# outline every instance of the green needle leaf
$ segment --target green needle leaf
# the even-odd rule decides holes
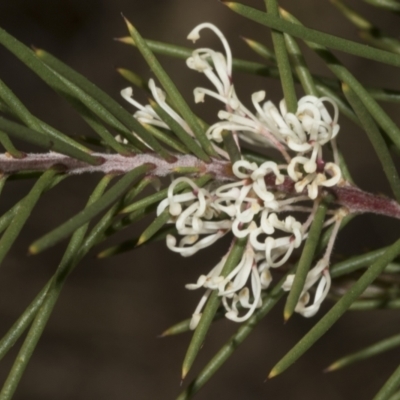
[[[2,233],[10,224],[20,208],[23,205],[24,199],[23,199],[16,203],[16,204],[0,217],[0,233]],[[52,188],[62,181],[67,176],[63,176],[57,175],[44,190],[43,193]],[[0,181],[1,189],[4,185],[7,176],[3,176]],[[41,174],[40,172],[39,174],[35,175],[35,178],[40,178]],[[15,175],[11,176],[14,177]]]
[[[155,186],[160,183],[158,177],[153,176],[149,175],[151,176],[146,176],[141,180],[131,189],[127,192],[123,199],[123,205],[125,206],[131,203],[134,199],[136,197],[150,184],[154,185]]]
[[[333,5],[351,22],[358,28],[362,30],[369,30],[374,29],[373,25],[367,20],[358,13],[352,8],[350,7],[342,1],[340,0],[330,0]]]
[[[0,359],[2,359],[28,327],[36,315],[43,302],[46,298],[47,294],[53,283],[56,275],[54,275],[39,293],[6,334],[0,341]],[[110,180],[111,176],[105,176],[93,194],[100,195]],[[66,253],[72,256],[71,252],[75,251],[78,244],[77,240],[78,238],[78,232],[74,239],[76,240],[70,242],[75,246],[70,245]],[[56,273],[61,271],[59,266],[59,268]],[[92,195],[91,200],[95,199]],[[79,234],[80,237],[83,230]],[[62,263],[61,266],[66,264]]]
[[[192,55],[193,49],[186,47],[178,46],[168,43],[145,39],[145,41],[150,50],[155,53],[181,59],[186,59]],[[266,67],[265,65],[258,63],[234,58],[232,60],[232,66],[234,70],[246,72],[275,78],[279,78],[279,70],[275,67]],[[136,46],[135,42],[130,38],[116,39],[123,43]]]
[[[69,137],[50,127],[31,114],[28,110],[12,91],[6,86],[4,82],[0,80],[0,98],[4,101],[8,108],[8,112],[25,124],[27,127],[44,134],[46,133],[57,140],[63,142],[84,152],[90,153],[89,149],[75,141]]]
[[[338,163],[342,173],[342,177],[348,182],[352,184],[354,184],[354,180],[353,180],[349,170],[342,153],[339,149],[338,151]]]
[[[68,275],[76,265],[79,259],[76,257],[79,250],[88,226],[86,224],[75,231],[54,276],[49,283],[50,287],[42,304],[36,315],[31,327],[7,378],[0,393],[0,400],[7,400],[11,399],[16,389],[35,348],[41,336],[61,291],[64,283]],[[101,180],[90,197],[87,206],[88,207],[99,199],[113,176],[108,175]]]
[[[223,131],[221,135],[225,146],[225,148],[228,154],[232,164],[233,164],[237,161],[241,160],[242,157],[240,151],[231,131]]]
[[[271,62],[276,63],[276,58],[274,52],[264,45],[254,40],[247,38],[242,38],[249,47],[255,52],[262,57]]]
[[[206,335],[220,303],[220,298],[217,290],[214,290],[208,300],[201,317],[196,329],[195,330],[187,351],[185,357],[182,368],[182,379],[184,379],[189,371],[204,341]],[[243,238],[235,241],[231,249],[221,272],[221,276],[226,276],[235,268],[242,256],[247,242],[247,238]]]
[[[284,308],[284,320],[287,321],[292,315],[295,310],[305,284],[306,278],[313,260],[314,256],[323,226],[324,221],[327,210],[327,204],[321,203],[318,207],[314,218],[311,227],[295,273],[295,277]]]
[[[24,124],[32,129],[42,132],[42,129],[36,118],[34,117],[17,97],[7,86],[1,79],[0,81],[0,97],[9,108],[12,114],[21,120]]]
[[[374,262],[380,258],[388,249],[388,247],[383,247],[383,248],[366,253],[361,255],[355,256],[341,262],[334,264],[330,269],[330,274],[333,279],[350,273],[362,268],[370,266]]]
[[[146,43],[150,50],[156,53],[163,55],[171,56],[177,58],[186,59],[192,55],[192,49],[185,47],[163,42],[148,39],[144,39]],[[137,47],[136,43],[131,35],[126,37],[118,38],[114,39],[122,43]]]
[[[154,126],[148,124],[142,123],[142,124],[147,131],[160,141],[166,144],[173,149],[179,152],[184,154],[188,154],[190,151],[171,135],[166,131],[162,131]]]
[[[385,310],[400,309],[400,299],[391,300],[390,298],[377,298],[379,299],[363,300],[355,301],[348,310],[357,311],[381,310]]]
[[[111,134],[105,126],[101,123],[99,121],[95,114],[85,107],[79,107],[79,102],[76,107],[81,109],[80,114],[85,121],[100,137],[104,142],[106,144],[112,149],[118,153],[124,156],[132,156],[134,153],[124,145],[117,141],[115,137]]]
[[[191,318],[184,320],[170,327],[163,332],[160,336],[161,337],[171,336],[176,335],[190,331],[190,326]],[[1,341],[0,344],[1,346]]]
[[[190,326],[191,318],[184,320],[176,324],[175,324],[164,331],[160,336],[161,337],[171,336],[180,334],[191,331],[190,330]],[[225,316],[225,309],[221,306],[217,311],[215,315],[214,314],[213,322],[222,318]],[[239,305],[238,309],[242,308]]]
[[[29,250],[31,254],[36,254],[54,245],[69,235],[101,212],[109,206],[128,190],[133,181],[139,176],[146,173],[155,167],[150,164],[145,164],[139,167],[138,167],[126,174],[110,189],[98,200],[52,231],[33,243],[30,247]]]
[[[181,393],[177,400],[183,400],[190,399],[195,393],[201,389],[204,385],[233,353],[238,347],[245,340],[255,327],[276,304],[280,300],[284,293],[282,286],[286,279],[286,274],[275,286],[267,297],[263,299],[263,303],[260,309],[257,310],[249,320],[242,324],[238,331],[231,338],[218,352],[188,387],[185,391]],[[326,234],[322,236],[320,243],[320,248],[323,249],[328,243],[330,236]],[[287,273],[293,273],[294,267],[293,270]],[[342,223],[341,229],[344,225]]]
[[[87,236],[80,250],[79,257],[83,257],[93,246],[101,242],[106,237],[105,233],[110,227],[112,223],[114,218],[118,211],[121,205],[121,202],[116,202],[107,212],[93,228]]]
[[[338,107],[340,112],[342,113],[353,122],[357,125],[361,126],[361,124],[354,112],[346,100],[344,100],[342,96],[340,96],[334,91],[325,85],[321,84],[317,80],[316,86],[319,96],[326,96],[332,98],[336,103]]]
[[[198,392],[229,358],[239,346],[246,339],[256,326],[272,309],[282,297],[284,293],[281,287],[286,278],[286,276],[281,279],[263,301],[262,307],[258,309],[249,320],[242,324],[235,334],[228,340],[208,363],[199,374],[179,396],[176,400],[190,400],[194,394]]]
[[[294,113],[297,111],[297,100],[291,68],[283,34],[281,32],[272,30],[271,32],[275,55],[276,57],[276,61],[279,71],[281,83],[287,108],[289,112]],[[279,9],[276,0],[264,0],[269,15],[273,16],[276,18],[280,19],[279,14]]]
[[[170,128],[188,149],[195,155],[202,160],[206,162],[210,160],[208,156],[192,137],[184,130],[180,124],[176,121],[166,112],[153,100],[149,99],[149,102],[151,106],[157,114]]]
[[[8,134],[16,137],[17,138],[33,144],[37,145],[46,149],[55,151],[85,162],[92,165],[98,165],[104,163],[101,158],[91,156],[91,155],[55,137],[51,137],[48,133],[44,134],[8,120],[0,116],[0,129]]]
[[[51,168],[42,174],[26,197],[23,200],[19,202],[12,220],[0,240],[0,263],[1,263],[19,234],[26,221],[29,217],[33,209],[40,198],[41,195],[51,183],[57,173],[57,171]]]
[[[176,228],[173,226],[165,226],[160,229],[150,238],[144,242],[138,244],[139,238],[136,238],[131,240],[125,241],[115,246],[108,248],[97,254],[97,258],[101,259],[110,257],[126,252],[134,250],[141,245],[146,244],[153,243],[153,242],[165,239],[168,234],[172,234],[176,233]],[[138,214],[137,220],[140,219]]]
[[[400,66],[400,56],[387,51],[372,48],[368,46],[319,31],[285,21],[277,17],[238,3],[230,2],[224,2],[230,9],[243,16],[268,27],[288,34],[301,39],[307,41],[351,54],[398,67]]]
[[[317,96],[317,90],[312,76],[307,66],[303,56],[299,47],[294,39],[290,35],[284,34],[284,38],[286,47],[294,70],[302,86],[305,93],[309,95]]]
[[[150,207],[140,209],[132,212],[124,217],[125,218],[115,220],[105,233],[105,236],[108,237],[132,225],[132,223],[137,222],[151,213],[155,211],[155,206],[148,206]],[[137,242],[137,238],[129,242],[132,243],[135,241],[135,246]],[[99,259],[104,257],[99,255],[104,253],[102,252],[98,255]],[[120,245],[124,245],[125,242]],[[119,247],[116,246],[112,248]]]
[[[327,65],[336,76],[350,87],[354,91],[375,120],[388,135],[396,146],[400,149],[400,130],[392,120],[371,96],[363,86],[346,68],[342,66],[338,59],[334,56],[325,48],[311,42],[306,42],[306,44],[318,54],[327,64]],[[301,23],[285,10],[281,10],[281,16],[295,24],[299,24]]]
[[[160,215],[156,217],[153,221],[145,230],[140,236],[137,242],[136,246],[139,246],[146,242],[156,234],[167,222],[170,218],[170,216],[168,208],[167,207]]]
[[[116,129],[130,142],[137,147],[142,149],[143,147],[133,135],[107,110],[107,108],[102,106],[97,100],[92,98],[72,83],[57,73],[58,77],[73,94],[77,98],[95,114]],[[135,125],[134,133],[136,134],[157,153],[166,160],[172,160],[173,157],[166,151],[150,133],[146,131],[140,123],[130,115],[130,121],[131,125]],[[72,99],[68,96],[67,98],[76,109],[82,114],[82,108],[79,103],[76,102],[74,98]],[[111,142],[114,141],[113,145],[115,146],[116,139],[107,135],[108,136],[102,138]]]
[[[400,54],[400,41],[396,39],[389,37],[385,35],[375,26],[368,21],[362,16],[344,3],[339,0],[330,0],[343,14],[346,17],[357,27],[360,29],[359,34],[361,38],[365,40],[373,46],[379,48],[390,51],[395,53]]]
[[[334,229],[334,225],[332,225],[322,234],[316,253],[318,254],[324,249],[330,238],[332,234],[332,230]],[[344,228],[355,216],[355,214],[347,214],[342,220],[340,226],[340,230]]]
[[[116,68],[117,72],[125,79],[129,82],[137,87],[150,93],[148,86],[146,81],[133,71],[123,68]]]
[[[345,312],[351,305],[365,290],[382,272],[387,265],[400,253],[400,240],[398,240],[386,250],[384,254],[375,261],[361,277],[347,292],[314,326],[274,367],[269,374],[269,378],[275,377],[284,371],[305,353],[320,337],[326,333],[329,329]]]
[[[390,400],[400,400],[400,391],[398,391],[394,393],[389,399]]]
[[[8,178],[8,176],[6,175],[2,175],[4,176],[0,176],[0,196],[2,192],[5,184]]]
[[[387,10],[396,12],[400,12],[400,3],[396,0],[364,0],[365,2],[377,7],[383,8]]]
[[[278,69],[274,66],[266,66],[260,63],[233,58],[232,62],[234,71],[243,72],[276,79],[280,78]],[[190,57],[192,53],[192,49],[163,42],[154,41],[146,39],[146,43],[153,52],[159,54],[184,59]],[[365,87],[372,97],[379,101],[396,102],[400,102],[400,92],[395,90],[371,88]],[[314,79],[320,83],[336,90],[340,87],[340,82],[334,79],[314,75]],[[133,46],[134,42],[129,37],[130,41],[122,41]]]
[[[152,204],[158,203],[162,200],[167,197],[168,187],[156,193],[138,201],[126,207],[120,212],[121,214],[128,213],[147,207]],[[206,174],[199,178],[194,180],[195,184],[200,187],[206,184],[210,180],[212,179],[212,175]],[[190,185],[184,182],[181,182],[176,186],[175,191],[177,193],[185,189],[190,188]]]
[[[400,202],[400,179],[393,161],[386,143],[381,134],[373,119],[359,98],[350,88],[347,84],[342,84],[343,92],[357,115],[380,161],[384,172],[386,176],[397,201]]]
[[[394,394],[399,387],[400,385],[400,366],[399,366],[385,383],[373,399],[374,400],[385,400],[389,399],[390,396]]]
[[[400,346],[400,333],[389,338],[387,338],[376,343],[361,350],[341,358],[333,363],[325,369],[325,372],[329,372],[337,370],[350,365],[354,363],[359,361],[364,360],[392,349]]]
[[[175,108],[179,111],[183,118],[192,130],[195,136],[205,151],[211,156],[218,156],[213,148],[211,143],[207,138],[204,131],[193,113],[185,101],[172,81],[163,69],[144,39],[140,35],[131,23],[125,19],[129,32],[142,55],[164,88]]]
[[[29,326],[35,317],[45,298],[51,285],[51,279],[39,293],[18,319],[0,341],[0,361],[14,345]]]
[[[400,41],[390,37],[385,36],[381,34],[373,33],[369,31],[360,31],[360,37],[366,41],[371,45],[375,47],[380,48],[384,50],[390,51],[397,54],[400,54]]]
[[[161,146],[154,140],[147,141],[150,136],[137,120],[117,102],[86,78],[63,63],[51,54],[40,49],[36,49],[35,53],[54,73],[64,84],[64,90],[60,90],[62,95],[63,91],[67,93],[72,92],[72,98],[76,97],[100,118],[116,129],[133,145],[141,150],[146,150],[146,147],[137,139],[132,134],[133,131],[156,150]]]
[[[394,38],[390,37],[386,35],[377,27],[371,23],[353,9],[340,0],[331,0],[332,3],[342,12],[344,16],[352,22],[356,27],[360,29],[359,35],[363,39],[375,47],[390,51],[399,54],[400,52],[400,41]]]
[[[400,54],[400,41],[396,39],[386,36],[381,31],[353,9],[340,0],[331,0],[331,4],[332,3],[357,27],[361,30],[359,33],[360,37],[367,41],[374,46],[379,48]]]
[[[7,152],[8,154],[14,158],[20,159],[25,158],[26,154],[16,149],[6,133],[0,131],[0,142]]]

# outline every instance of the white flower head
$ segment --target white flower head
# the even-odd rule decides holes
[[[327,260],[324,258],[317,263],[315,267],[308,272],[304,286],[298,303],[295,309],[295,311],[306,317],[310,317],[315,315],[319,309],[321,304],[326,297],[329,291],[331,283],[331,278],[329,273]],[[288,275],[282,287],[285,291],[289,291],[293,285],[294,275]],[[311,297],[309,291],[310,288],[319,281],[317,286],[312,304],[309,304]]]
[[[293,253],[300,247],[307,236],[317,206],[324,189],[340,184],[342,175],[338,162],[338,153],[335,141],[340,128],[338,122],[338,107],[331,98],[307,95],[299,98],[296,112],[289,112],[284,99],[277,106],[267,98],[267,92],[261,89],[251,95],[252,111],[241,102],[235,90],[232,71],[232,53],[227,40],[219,29],[210,23],[202,23],[189,32],[188,39],[196,43],[204,29],[210,30],[221,40],[223,52],[207,48],[196,48],[186,62],[189,68],[203,74],[211,83],[211,88],[197,86],[193,91],[195,103],[202,103],[210,96],[222,104],[221,108],[216,110],[215,117],[205,134],[218,154],[227,159],[228,155],[221,145],[223,131],[230,131],[240,150],[240,139],[257,146],[274,148],[282,155],[283,162],[267,161],[258,164],[243,158],[232,165],[233,179],[228,182],[215,182],[200,188],[190,177],[180,177],[173,180],[168,189],[166,198],[160,202],[157,208],[157,215],[166,212],[170,213],[168,223],[174,225],[175,233],[167,235],[166,242],[169,249],[186,257],[190,256],[211,245],[228,233],[233,235],[235,239],[248,240],[241,261],[224,277],[222,273],[227,255],[206,274],[201,274],[195,283],[185,285],[190,290],[204,288],[205,292],[194,312],[190,326],[193,330],[200,320],[203,308],[213,289],[221,297],[226,317],[231,320],[241,322],[247,320],[262,305],[262,291],[269,287],[273,279],[274,269],[290,263]],[[133,116],[142,123],[152,125],[167,130],[172,130],[154,110],[162,109],[189,135],[196,140],[188,123],[168,103],[166,93],[150,78],[148,86],[159,109],[152,104],[143,106],[133,99],[133,88],[126,88],[121,93],[122,97],[137,109]],[[325,256],[309,272],[295,311],[306,317],[314,315],[327,295],[331,282],[328,266],[329,257]],[[324,160],[324,145],[332,143],[333,161]],[[324,225],[335,224],[335,232],[328,247],[330,253],[340,223],[331,218]],[[283,286],[283,290],[290,290],[295,276],[289,274]],[[177,192],[177,185],[184,181],[190,188]],[[292,211],[307,213],[304,223]]]

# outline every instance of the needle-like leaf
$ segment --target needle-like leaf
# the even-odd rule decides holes
[[[129,32],[137,47],[164,88],[172,103],[179,111],[183,118],[190,127],[204,150],[211,156],[218,156],[213,148],[211,143],[207,138],[204,131],[193,113],[172,81],[166,73],[154,55],[144,39],[143,39],[139,33],[129,21],[125,19]]]
[[[381,134],[373,119],[359,98],[351,89],[347,84],[343,84],[343,91],[350,104],[351,104],[369,139],[381,163],[384,172],[397,201],[400,202],[400,179],[386,143]]]
[[[366,253],[361,255],[355,256],[338,263],[334,264],[330,269],[330,274],[333,279],[343,275],[348,274],[357,270],[361,268],[368,267],[383,255],[388,248],[384,246],[383,248]]]
[[[108,207],[127,191],[132,183],[137,177],[150,171],[154,166],[150,164],[145,164],[127,173],[110,189],[99,199],[60,226],[36,241],[30,246],[29,250],[31,254],[36,254],[52,246],[69,235]]]
[[[20,159],[24,158],[26,154],[16,149],[6,133],[2,131],[0,131],[0,142],[6,151],[11,157]]]
[[[238,3],[232,2],[224,2],[229,8],[241,15],[254,21],[271,28],[286,33],[290,35],[307,41],[351,54],[398,67],[400,66],[400,55],[394,54],[390,52],[373,48],[369,46],[345,39],[319,31],[312,29],[283,20],[277,17]]]
[[[361,361],[390,350],[399,346],[400,346],[400,335],[398,334],[388,338],[387,338],[356,352],[339,359],[326,368],[325,371],[328,372],[335,371],[342,368],[350,365],[356,362]]]
[[[14,345],[29,326],[35,317],[45,298],[51,285],[51,279],[43,288],[35,298],[12,326],[6,334],[1,338],[0,343],[0,361]]]
[[[52,150],[72,157],[92,165],[98,165],[103,163],[103,158],[95,157],[64,141],[46,134],[42,134],[39,132],[31,129],[24,126],[8,120],[0,116],[0,129],[8,134],[25,141],[39,146],[49,150]]]
[[[225,146],[225,150],[226,150],[228,154],[232,164],[233,164],[237,161],[241,160],[241,153],[237,143],[231,131],[223,131],[221,134]]]
[[[170,216],[168,208],[167,208],[158,216],[151,223],[140,236],[137,242],[136,246],[139,246],[146,242],[156,234],[167,222],[170,218]]]
[[[348,310],[351,305],[365,290],[382,272],[387,265],[400,253],[400,238],[383,253],[368,269],[354,285],[347,292],[314,326],[279,362],[274,366],[269,375],[269,378],[275,377],[284,371],[306,352],[321,336],[325,334],[336,321]]]
[[[50,285],[42,304],[38,310],[31,327],[15,361],[7,378],[1,390],[0,395],[0,400],[7,400],[11,399],[16,389],[35,348],[40,338],[53,309],[58,298],[64,283],[71,270],[75,267],[79,259],[77,256],[88,226],[87,223],[75,231],[53,278],[49,283]],[[105,176],[99,183],[90,197],[87,206],[88,207],[100,199],[105,189],[113,176]]]
[[[151,100],[149,100],[151,106],[157,114],[170,128],[187,148],[195,155],[202,160],[206,162],[210,160],[208,156],[204,151],[190,135],[185,130],[180,124],[176,121],[155,102]]]
[[[293,39],[290,35],[284,34],[284,38],[286,47],[294,70],[302,86],[305,93],[313,96],[317,96],[317,90],[315,86],[314,80],[307,66],[301,51],[294,38]]]
[[[110,247],[100,252],[97,256],[99,259],[111,257],[122,253],[134,250],[139,246],[149,244],[161,240],[165,239],[168,234],[172,234],[176,233],[176,228],[173,226],[164,226],[155,233],[149,239],[144,242],[139,243],[139,238],[135,238],[131,240],[125,241],[115,246]]]
[[[143,90],[147,91],[149,94],[150,92],[146,81],[133,71],[123,68],[117,68],[117,72],[130,83],[138,87]]]
[[[284,320],[287,321],[292,315],[296,307],[304,287],[305,282],[315,253],[323,226],[324,221],[327,210],[327,205],[322,202],[318,207],[316,212],[298,264],[293,283],[284,308]]]
[[[233,70],[261,76],[279,79],[279,72],[276,66],[269,66],[256,62],[233,58]],[[173,44],[145,39],[146,43],[153,52],[155,53],[178,58],[185,59],[191,56],[192,50],[189,48],[173,45]],[[365,88],[374,99],[381,101],[400,103],[400,92],[395,90],[389,89],[372,88],[366,86]],[[333,89],[340,90],[340,82],[335,79],[328,78],[323,76],[313,75],[315,80]],[[131,45],[135,45],[132,39],[126,40],[120,41]]]
[[[63,142],[84,152],[90,153],[90,149],[89,149],[75,141],[69,137],[43,123],[37,118],[31,114],[25,106],[4,82],[0,80],[0,97],[7,107],[7,112],[17,118],[28,127],[40,133],[46,133],[56,140]]]
[[[33,209],[39,200],[41,195],[51,183],[57,173],[53,168],[43,173],[41,177],[37,181],[29,193],[19,204],[7,229],[2,236],[0,240],[0,264],[19,234],[26,221],[29,217]]]
[[[194,394],[199,391],[229,358],[243,341],[247,338],[257,324],[257,323],[261,321],[283,296],[284,292],[281,288],[286,276],[278,282],[271,292],[263,301],[261,308],[257,310],[249,320],[242,324],[234,335],[228,340],[208,363],[199,374],[178,397],[177,400],[190,400]]]
[[[40,49],[36,49],[35,53],[56,75],[64,81],[64,91],[72,91],[72,95],[77,97],[93,112],[106,122],[116,129],[132,144],[142,150],[147,150],[132,134],[133,131],[140,136],[143,140],[154,148],[159,149],[159,144],[154,141],[147,142],[149,135],[136,119],[111,97],[83,76],[65,64],[49,53]]]
[[[140,200],[124,208],[121,212],[121,214],[129,213],[149,206],[149,205],[157,203],[165,198],[166,198],[168,192],[168,188],[167,188]],[[195,185],[202,186],[212,179],[212,175],[207,174],[193,181],[197,184]],[[187,183],[181,182],[176,186],[175,191],[176,192],[186,189],[190,187]]]
[[[364,0],[365,2],[377,7],[383,8],[387,10],[396,12],[400,12],[400,3],[396,0]]]
[[[289,112],[294,113],[297,111],[297,98],[295,90],[293,77],[288,55],[283,34],[281,32],[272,30],[271,32],[275,55],[278,68],[286,105]],[[271,15],[279,19],[279,10],[277,0],[264,0],[269,15]]]
[[[143,123],[142,125],[144,126],[147,131],[160,141],[166,144],[173,149],[181,153],[186,154],[190,153],[190,152],[182,143],[177,140],[168,132],[164,130],[164,131],[161,130],[152,125],[147,124]]]
[[[375,120],[388,135],[396,146],[400,149],[400,129],[371,96],[359,81],[351,74],[349,70],[344,67],[337,58],[324,47],[312,42],[306,42],[306,44],[318,54],[327,64],[327,65],[338,78],[345,83],[354,91]],[[301,23],[285,10],[281,10],[282,17],[296,25]]]
[[[255,52],[262,57],[271,62],[275,64],[276,62],[276,58],[274,52],[268,48],[268,47],[261,43],[251,39],[247,38],[242,38],[249,47]]]
[[[385,400],[390,399],[391,396],[399,389],[400,383],[400,367],[399,365],[396,369],[379,391],[374,397],[373,400]]]
[[[218,291],[214,290],[208,300],[192,338],[185,356],[182,368],[182,379],[185,378],[197,356],[198,353],[204,341],[206,335],[220,303],[220,299],[218,295]],[[244,251],[247,242],[247,238],[243,238],[235,241],[231,249],[221,272],[221,276],[225,276],[229,274],[238,263]]]

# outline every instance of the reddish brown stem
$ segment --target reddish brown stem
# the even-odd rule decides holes
[[[16,159],[4,154],[0,154],[0,171],[5,174],[11,174],[23,171],[44,171],[55,165],[62,165],[66,174],[75,174],[99,172],[106,173],[125,173],[145,163],[151,163],[156,166],[151,175],[166,176],[179,171],[179,169],[194,167],[201,171],[200,174],[212,173],[217,181],[233,181],[237,178],[233,175],[230,162],[215,159],[207,164],[190,155],[177,155],[175,163],[169,163],[153,153],[141,154],[131,157],[126,157],[116,154],[92,153],[104,159],[104,164],[93,166],[58,153],[49,152],[40,154],[28,154],[22,159]],[[384,215],[394,218],[400,219],[400,205],[395,201],[384,196],[365,192],[355,186],[346,183],[341,185],[322,189],[325,193],[333,195],[335,204],[346,207],[350,213],[371,213]],[[294,183],[288,176],[280,186],[275,184],[276,175],[270,174],[264,178],[268,189],[294,195],[304,195],[295,191]]]

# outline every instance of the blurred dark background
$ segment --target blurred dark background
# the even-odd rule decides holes
[[[18,400],[82,399],[174,399],[180,391],[180,369],[191,334],[161,339],[156,337],[167,327],[191,315],[202,293],[186,291],[183,284],[195,281],[200,274],[209,271],[226,251],[228,240],[222,242],[186,260],[168,251],[163,241],[108,260],[96,260],[94,251],[87,257],[69,278],[43,336],[14,397]],[[121,13],[131,20],[145,37],[188,46],[186,35],[198,23],[208,21],[217,24],[229,39],[235,56],[261,61],[247,49],[239,35],[270,43],[270,34],[266,29],[240,18],[216,0],[114,0],[1,0],[0,5],[0,25],[24,43],[46,49],[76,69],[117,99],[120,90],[128,85],[115,71],[116,66],[133,69],[148,79],[152,74],[136,50],[112,40],[127,34]],[[371,398],[396,366],[400,357],[397,350],[336,373],[324,374],[321,370],[340,356],[398,332],[399,314],[394,311],[353,312],[346,314],[312,349],[284,374],[266,383],[264,379],[271,368],[307,331],[324,312],[309,320],[296,316],[287,324],[283,323],[280,303],[197,396],[201,399],[319,399],[330,400]],[[27,248],[31,242],[80,210],[100,176],[83,176],[68,179],[46,194],[35,210],[2,267],[0,282],[0,334],[5,333],[53,273],[59,261],[66,242],[38,256],[27,257]],[[71,108],[28,69],[1,48],[0,76],[25,103],[30,111],[62,131],[72,135],[89,133],[88,129]],[[365,135],[342,117],[339,143],[350,164],[353,176],[361,188],[390,195],[382,170]],[[398,238],[399,222],[367,215],[359,217],[341,234],[335,249],[336,258],[378,248]],[[280,3],[310,27],[358,40],[355,29],[325,0],[282,1]],[[400,89],[397,71],[392,67],[338,54],[347,67],[366,84]],[[213,354],[239,326],[231,322],[222,321],[214,325],[187,381],[191,380]],[[183,61],[158,57],[189,101],[197,81],[207,84],[202,76],[186,68]],[[282,97],[278,81],[238,74],[234,77],[240,98],[247,99],[253,91],[264,89],[275,102]],[[397,38],[399,19],[383,10],[377,10],[361,1],[350,1],[352,5]],[[28,191],[33,182],[19,181],[7,184],[0,201],[1,214]],[[0,380],[5,379],[22,342],[1,361]],[[208,100],[205,105],[198,106],[199,113],[212,122],[220,105]],[[313,71],[330,76],[329,72],[313,54],[306,50],[307,59]],[[143,225],[129,229],[108,244],[129,239],[139,234]],[[220,46],[215,37],[206,31],[198,45]],[[246,4],[263,9],[262,0],[248,0]],[[399,120],[395,105],[386,108]],[[147,99],[136,90],[139,99]]]

